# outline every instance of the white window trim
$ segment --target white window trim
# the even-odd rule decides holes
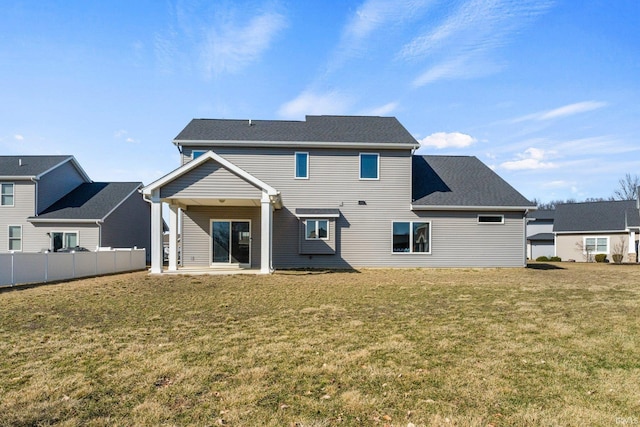
[[[22,252],[23,250],[23,245],[24,241],[23,236],[23,226],[21,225],[8,225],[7,228],[7,243],[8,251],[11,252]],[[11,249],[11,240],[17,240],[19,239],[12,238],[10,235],[10,229],[14,227],[16,227],[20,229],[20,249],[16,250],[17,249]]]
[[[590,253],[594,255],[597,254],[609,254],[610,252],[610,240],[609,236],[583,236],[583,254],[587,254],[587,245],[586,240],[591,238],[596,239],[595,246],[596,250]],[[597,239],[606,239],[606,250],[605,252],[599,251],[597,251],[598,244],[597,243]]]
[[[0,207],[14,207],[15,205],[15,197],[16,199],[15,192],[15,183],[9,182],[1,182],[0,185]],[[3,204],[2,201],[2,187],[6,185],[11,187],[12,189],[12,194],[11,192],[12,198],[12,204]]]
[[[309,218],[304,220],[304,226],[305,240],[309,241],[326,240],[330,240],[330,230],[331,224],[330,226],[331,221],[329,219],[325,218]],[[319,235],[319,231],[318,222],[321,221],[325,221],[327,224],[327,237],[322,238],[322,237],[309,238],[308,236],[307,227],[307,221],[315,221],[316,223],[316,234]]]
[[[432,221],[420,221],[418,220],[414,221],[396,220],[391,222],[391,253],[394,255],[431,255],[432,251]],[[394,223],[409,223],[410,235],[409,244],[410,252],[395,252],[393,249],[393,240],[394,232],[393,227]],[[413,252],[413,223],[427,223],[429,226],[429,251],[425,252]]]
[[[303,180],[307,180],[309,179],[310,171],[309,169],[310,157],[308,152],[295,152],[294,155],[294,178],[296,179]],[[298,154],[302,154],[306,155],[306,176],[297,176]]]
[[[380,155],[379,153],[369,152],[362,152],[360,153],[359,154],[359,170],[358,168],[359,179],[365,181],[375,181],[380,180]],[[362,156],[364,155],[375,155],[377,159],[377,165],[376,178],[363,178],[362,175]]]
[[[50,247],[52,251],[54,246],[53,241],[53,234],[56,233],[62,233],[63,235],[62,240],[63,238],[63,245],[61,249],[68,248],[64,244],[66,240],[66,235],[69,234],[76,234],[77,238],[76,246],[80,247],[81,246],[80,241],[80,232],[77,230],[52,230],[49,232],[51,236],[50,239]]]
[[[478,224],[487,225],[500,225],[504,224],[504,215],[498,214],[478,214],[477,218],[477,222]],[[480,221],[481,216],[482,217],[500,217],[502,221],[496,222],[488,221],[486,222]]]

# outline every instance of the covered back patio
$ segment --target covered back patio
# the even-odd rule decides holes
[[[280,195],[278,191],[212,151],[208,151],[200,156],[145,187],[142,191],[145,198],[151,205],[151,273],[158,274],[165,272],[163,265],[163,204],[168,205],[169,233],[168,266],[166,272],[178,272],[186,274],[222,271],[256,271],[264,275],[272,272],[273,210],[281,208]],[[182,242],[181,265],[178,265],[178,237],[180,233]]]

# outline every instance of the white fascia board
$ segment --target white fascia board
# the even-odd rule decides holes
[[[321,148],[331,148],[378,149],[416,149],[420,147],[420,143],[385,143],[363,142],[343,142],[309,141],[248,141],[244,140],[240,141],[218,140],[174,140],[173,143],[177,146],[193,145],[200,146],[228,146],[237,147],[240,142],[242,146],[257,147],[277,147],[298,148],[302,147]]]
[[[41,218],[36,217],[32,218],[27,218],[27,221],[33,223],[93,223],[98,224],[104,222],[100,219],[63,219]]]
[[[296,214],[294,215],[298,218],[339,218],[341,214]]]
[[[76,169],[87,183],[91,183],[92,181],[77,161],[74,156],[69,156],[68,158],[57,164],[45,171],[36,176],[35,179],[39,180],[43,176],[48,173],[64,164],[65,163],[71,161]]]
[[[145,195],[151,195],[152,191],[160,188],[209,160],[215,161],[228,170],[239,176],[255,186],[259,187],[270,196],[276,196],[280,193],[275,189],[212,151],[208,152],[187,163],[161,178],[141,189]]]
[[[489,211],[528,211],[537,209],[536,207],[528,206],[466,206],[444,205],[415,205],[411,204],[411,210],[416,211]]]
[[[554,231],[555,234],[609,234],[616,234],[625,233],[628,231],[626,230],[600,230],[594,231],[577,230],[573,231]]]
[[[37,179],[37,177],[33,175],[28,175],[30,176],[0,176],[0,181],[25,181]]]

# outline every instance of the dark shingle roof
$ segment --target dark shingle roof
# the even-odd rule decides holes
[[[625,201],[609,201],[563,204],[556,206],[556,213],[554,223],[554,232],[613,231],[624,231],[627,226],[634,227],[640,226],[640,217],[636,201],[630,200]]]
[[[413,206],[490,207],[536,207],[532,203],[477,158],[472,156],[413,156],[413,177],[412,190]]]
[[[306,116],[306,121],[252,120],[202,119],[193,119],[180,133],[174,140],[178,143],[185,141],[247,141],[292,142],[335,142],[380,143],[418,144],[411,134],[393,117],[357,116]]]
[[[538,210],[530,212],[527,216],[527,218],[531,219],[540,220],[553,220],[555,216],[555,210],[551,209],[541,209],[543,210]]]
[[[44,155],[42,156],[0,156],[0,176],[23,177],[33,177],[38,176],[52,168],[60,164],[73,158],[73,156],[67,155]]]
[[[527,240],[532,241],[554,241],[555,237],[553,233],[537,233],[537,234],[527,237]]]
[[[131,193],[141,186],[140,182],[96,182],[82,184],[48,208],[37,217],[32,217],[32,219],[56,219],[69,221],[70,220],[102,220]]]

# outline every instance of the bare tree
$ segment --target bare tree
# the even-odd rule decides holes
[[[624,178],[619,179],[619,188],[614,191],[614,195],[617,200],[636,200],[638,195],[638,188],[640,185],[640,176],[627,173]]]

